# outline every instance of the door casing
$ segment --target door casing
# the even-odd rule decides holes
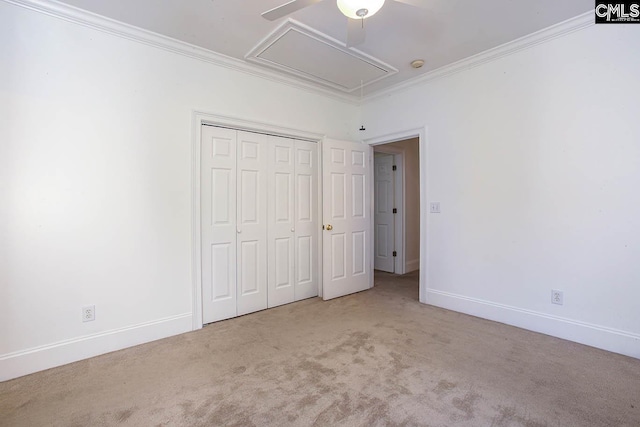
[[[428,205],[429,205],[428,194],[428,129],[427,126],[412,128],[398,131],[393,133],[383,134],[366,138],[362,141],[373,146],[375,150],[382,148],[377,146],[384,144],[415,138],[419,139],[420,189],[420,263],[419,286],[419,299],[421,303],[428,303],[427,298],[429,261],[430,255],[428,246],[429,224],[430,219]]]

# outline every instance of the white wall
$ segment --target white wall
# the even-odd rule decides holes
[[[426,302],[630,355],[640,358],[640,189],[640,99],[635,89],[640,75],[639,41],[640,27],[633,25],[600,25],[587,28],[451,76],[369,102],[362,111],[368,138],[427,126],[427,201],[441,201],[441,214],[428,214],[427,249],[428,264]],[[551,289],[564,290],[564,306],[550,304]]]
[[[192,329],[192,292],[191,261],[191,122],[193,110],[263,122],[344,139],[356,139],[358,108],[326,97],[237,72],[101,32],[0,1],[0,165],[0,381],[34,371]],[[96,321],[81,323],[81,306],[96,305]]]

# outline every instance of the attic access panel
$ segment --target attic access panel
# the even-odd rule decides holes
[[[255,48],[246,56],[246,60],[265,66],[314,82],[318,84],[349,93],[359,90],[361,85],[367,85],[397,73],[396,69],[379,60],[354,49],[348,49],[340,42],[326,35],[292,20],[288,20]]]

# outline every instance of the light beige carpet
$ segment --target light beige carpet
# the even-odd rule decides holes
[[[377,273],[375,289],[324,303],[317,298],[210,325],[202,330],[94,358],[0,384],[0,426],[192,425],[197,426],[337,426],[640,426],[640,361],[562,340],[420,304],[418,300],[417,275],[397,276]]]

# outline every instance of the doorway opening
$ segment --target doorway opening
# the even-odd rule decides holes
[[[410,275],[417,284],[419,274],[420,264],[421,215],[420,210],[421,191],[420,178],[420,145],[419,136],[395,141],[374,145],[374,264],[377,276],[383,273],[391,273],[397,275]]]

